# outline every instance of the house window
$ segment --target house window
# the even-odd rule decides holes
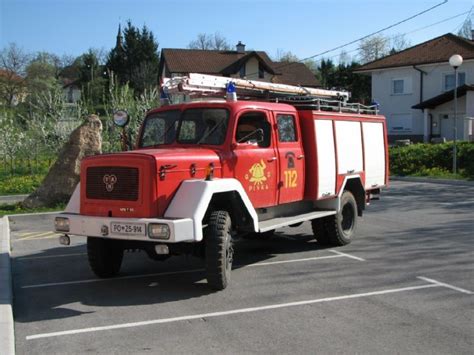
[[[445,73],[447,74],[443,74],[443,91],[449,91],[454,89],[455,87],[455,78],[454,73]],[[466,75],[465,72],[458,72],[458,86],[461,86],[465,84]]]
[[[402,133],[411,132],[412,130],[412,115],[409,113],[396,113],[398,114],[393,114],[390,116],[390,120],[388,121],[389,131],[396,134],[398,133]]]
[[[395,94],[403,94],[404,92],[404,80],[402,79],[396,79],[392,80],[392,93]]]
[[[392,78],[391,81],[391,94],[394,95],[402,95],[411,94],[412,92],[412,81],[411,77],[403,77],[399,78]]]
[[[258,72],[258,77],[261,79],[265,78],[264,77],[264,70],[263,66],[259,61]]]
[[[244,78],[246,75],[246,63],[244,63],[240,68],[239,72],[240,78]]]

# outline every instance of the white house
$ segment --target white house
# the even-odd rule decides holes
[[[454,93],[455,81],[454,70],[449,64],[449,59],[454,53],[462,56],[464,60],[462,65],[458,68],[457,133],[457,139],[464,140],[473,140],[474,100],[474,41],[459,37],[449,33],[364,65],[356,70],[356,73],[371,75],[372,81],[372,97],[380,106],[380,111],[387,119],[389,141],[393,142],[398,139],[409,139],[415,142],[423,141],[428,142],[433,138],[444,138],[451,141],[454,136]]]

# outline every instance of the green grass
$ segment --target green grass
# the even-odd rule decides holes
[[[40,158],[36,161],[31,160],[29,163],[25,160],[15,160],[13,172],[10,164],[9,164],[4,161],[0,166],[0,195],[28,194],[34,191],[41,183],[48,172],[53,162],[54,164],[54,159],[45,156]]]
[[[39,187],[45,176],[45,174],[21,175],[12,175],[2,174],[0,177],[0,195],[28,194],[34,191],[38,187]]]
[[[0,217],[1,217],[5,215],[10,215],[28,213],[29,213],[51,212],[56,211],[63,211],[65,207],[65,204],[60,204],[54,207],[50,207],[38,208],[30,209],[22,207],[20,203],[17,203],[13,204],[1,204],[0,207]]]

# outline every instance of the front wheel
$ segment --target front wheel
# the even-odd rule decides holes
[[[226,288],[230,281],[231,272],[233,260],[233,250],[231,234],[231,219],[227,211],[215,211],[211,213],[208,224],[205,230],[205,257],[207,280],[210,287],[216,290],[222,290]]]
[[[98,277],[107,278],[115,276],[120,270],[124,251],[120,240],[110,240],[101,238],[89,237],[87,239],[87,249],[89,264],[92,270]]]

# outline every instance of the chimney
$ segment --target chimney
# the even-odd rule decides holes
[[[241,42],[240,40],[236,46],[236,49],[238,53],[245,53],[245,44],[241,43]]]

